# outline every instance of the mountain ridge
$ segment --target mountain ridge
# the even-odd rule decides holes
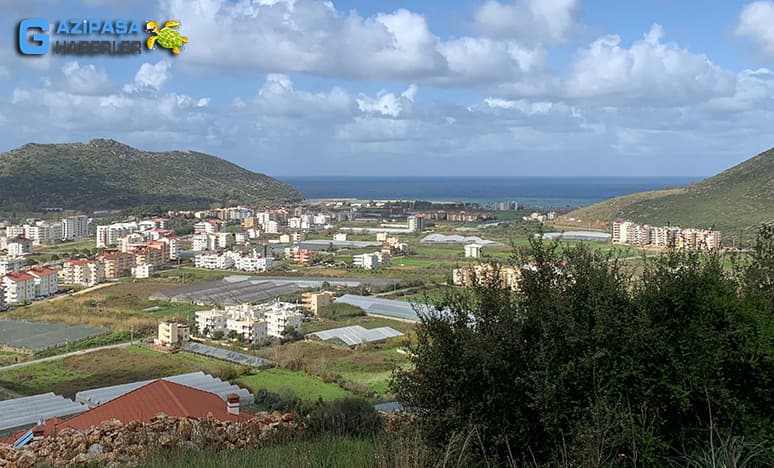
[[[688,187],[632,194],[604,201],[572,211],[560,217],[557,224],[566,226],[607,229],[614,218],[621,218],[645,224],[662,225],[669,223],[686,227],[708,228],[713,226],[722,232],[725,239],[749,240],[760,224],[774,221],[774,147],[728,169]]]
[[[302,194],[291,186],[261,173],[252,172],[235,164],[212,155],[195,151],[179,150],[154,152],[141,150],[111,139],[94,139],[86,143],[66,143],[52,144],[30,143],[0,154],[0,209],[21,211],[52,207],[83,210],[118,209],[151,205],[166,208],[205,208],[213,204],[253,204],[302,200]]]

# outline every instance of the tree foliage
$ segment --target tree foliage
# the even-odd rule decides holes
[[[772,340],[774,249],[774,226],[763,226],[754,251],[746,261],[735,259],[735,268],[725,268],[721,255],[671,250],[654,260],[648,259],[643,273],[633,278],[617,259],[581,245],[562,249],[538,239],[514,255],[512,264],[522,266],[518,293],[514,293],[492,275],[476,279],[470,290],[449,290],[419,326],[410,369],[395,372],[393,389],[404,403],[423,418],[427,440],[440,447],[458,435],[475,431],[481,455],[521,464],[660,465],[713,437],[741,437],[770,448],[774,434]]]

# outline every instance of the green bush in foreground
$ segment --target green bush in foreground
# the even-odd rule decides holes
[[[722,453],[751,454],[745,466],[764,466],[770,461],[774,429],[774,319],[774,226],[763,226],[749,260],[736,259],[731,270],[724,268],[719,255],[672,251],[648,263],[643,274],[633,279],[616,260],[582,246],[566,249],[537,240],[514,256],[514,265],[532,264],[523,270],[519,293],[514,293],[493,278],[479,278],[471,291],[449,291],[437,304],[438,313],[425,318],[419,326],[411,359],[414,369],[396,372],[392,390],[423,419],[425,440],[435,448],[444,448],[456,437],[469,435],[481,461],[512,465],[607,466],[701,466],[708,453],[714,467]]]

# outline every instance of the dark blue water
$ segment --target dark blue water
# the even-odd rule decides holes
[[[650,190],[684,186],[700,181],[701,177],[390,177],[310,176],[304,177],[288,176],[277,178],[292,185],[301,191],[307,199],[326,198],[390,199],[439,201],[463,201],[484,204],[497,201],[515,201],[530,207],[579,207],[621,195]]]

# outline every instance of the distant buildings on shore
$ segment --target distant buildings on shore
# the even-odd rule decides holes
[[[654,226],[638,224],[631,221],[618,219],[612,224],[612,242],[616,243],[645,246],[666,247],[674,245],[677,249],[696,250],[714,250],[721,248],[721,232],[711,229],[682,228],[675,226]]]

